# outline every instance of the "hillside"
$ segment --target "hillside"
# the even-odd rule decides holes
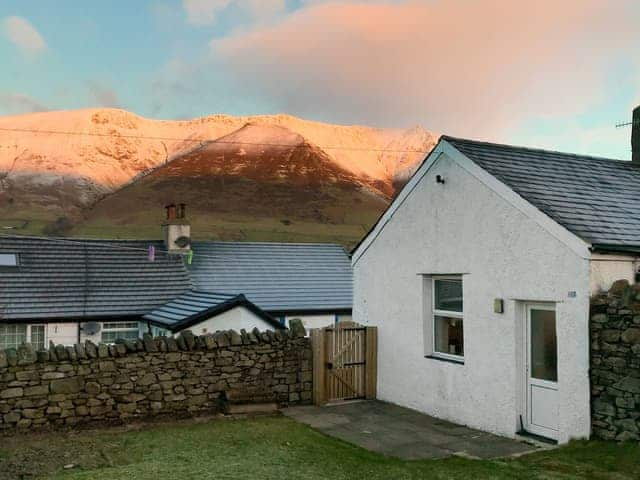
[[[336,164],[327,154],[300,135],[284,127],[249,124],[217,141],[209,142],[194,150],[179,157],[96,203],[76,230],[77,234],[111,236],[158,232],[166,204],[177,201],[187,203],[194,236],[229,240],[335,241],[350,245],[367,230],[387,204],[387,197],[357,176]],[[261,139],[266,145],[248,144],[251,139]]]
[[[298,182],[294,190],[301,188],[300,183],[312,182],[313,170],[306,166],[299,171],[287,169],[286,162],[297,156],[280,157],[283,147],[269,150],[268,158],[257,155],[256,149],[288,144],[305,145],[305,151],[322,161],[323,174],[340,171],[340,183],[348,177],[358,196],[365,193],[376,206],[371,210],[379,211],[393,193],[395,188],[435,144],[438,138],[420,127],[407,130],[380,129],[363,126],[340,126],[309,121],[286,115],[239,117],[216,115],[190,120],[152,120],[118,109],[87,109],[72,111],[46,112],[0,118],[0,227],[21,233],[66,232],[73,223],[75,233],[89,232],[100,217],[105,223],[101,226],[115,234],[139,236],[139,225],[120,222],[108,224],[112,215],[105,216],[100,213],[113,194],[151,175],[144,185],[166,173],[164,166],[172,165],[171,181],[176,183],[180,176],[177,160],[185,159],[192,152],[207,152],[207,159],[221,154],[226,161],[215,163],[217,172],[210,172],[198,183],[196,173],[189,174],[190,189],[232,173],[233,181],[250,181],[254,184],[273,184],[273,178],[259,178],[264,174],[282,176],[282,182]],[[280,217],[283,207],[278,195],[260,197],[262,211],[270,206]],[[328,202],[333,202],[331,209],[346,214],[351,207],[340,196],[327,199],[321,210],[328,208]],[[242,209],[244,219],[255,224],[264,213],[257,214],[247,198]],[[356,222],[363,225],[371,222],[369,214]],[[164,198],[169,198],[171,189],[163,188]],[[202,168],[189,165],[195,172],[201,172]],[[272,162],[283,162],[278,170]],[[238,201],[227,197],[229,204]],[[318,221],[307,219],[313,226]],[[259,157],[259,165],[251,164]],[[100,229],[93,228],[96,234],[101,234]],[[176,186],[175,194],[182,195]]]

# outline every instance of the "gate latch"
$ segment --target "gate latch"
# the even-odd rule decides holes
[[[333,363],[331,362],[327,362],[327,364],[326,364],[328,369],[331,370],[333,369]]]

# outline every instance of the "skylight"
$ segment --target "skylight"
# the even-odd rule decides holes
[[[18,265],[18,255],[15,253],[0,253],[0,267],[17,267]]]

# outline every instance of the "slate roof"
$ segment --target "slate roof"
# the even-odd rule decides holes
[[[440,139],[445,140],[466,156],[558,223],[596,248],[615,250],[640,250],[640,166],[631,162],[482,142],[444,136]]]
[[[250,301],[269,313],[296,313],[330,311],[341,311],[350,312],[352,307],[352,274],[350,258],[342,246],[330,244],[307,244],[240,242],[196,242],[192,244],[194,255],[190,271],[196,289],[234,294],[244,294]]]
[[[284,328],[279,322],[247,300],[245,296],[197,291],[190,291],[169,302],[145,315],[143,319],[149,321],[153,324],[174,331],[182,330],[238,306],[242,306],[250,310],[276,328]]]
[[[44,239],[1,235],[0,240],[0,253],[19,253],[19,268],[5,268],[0,271],[0,320],[74,318],[101,318],[142,315],[187,291],[192,287],[188,272],[179,256],[167,255],[161,241],[68,240]],[[148,261],[147,249],[150,244],[156,247],[155,262]]]

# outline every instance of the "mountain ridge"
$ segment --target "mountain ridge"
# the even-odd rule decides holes
[[[275,168],[283,178],[309,184],[305,176],[314,174],[308,167],[322,165],[322,174],[337,173],[344,181],[348,176],[351,187],[356,190],[367,190],[387,203],[397,187],[433,147],[438,137],[420,126],[409,129],[385,129],[356,125],[335,125],[301,119],[288,114],[241,116],[218,114],[187,120],[153,120],[119,109],[86,109],[52,112],[44,112],[0,118],[0,219],[6,228],[14,228],[21,222],[35,222],[34,231],[57,218],[70,218],[76,223],[91,213],[91,209],[102,200],[198,150],[215,144],[215,150],[238,165],[242,163],[244,152],[251,151],[250,158],[260,160],[262,172],[273,176]],[[279,161],[272,148],[289,148],[292,140],[307,150],[308,162],[299,173]],[[235,167],[227,164],[214,162],[223,177]],[[275,178],[261,178],[253,176],[252,182],[274,183]],[[253,171],[249,164],[242,166],[245,177]],[[264,149],[271,149],[269,159],[258,154]],[[6,225],[13,218],[14,224]]]

